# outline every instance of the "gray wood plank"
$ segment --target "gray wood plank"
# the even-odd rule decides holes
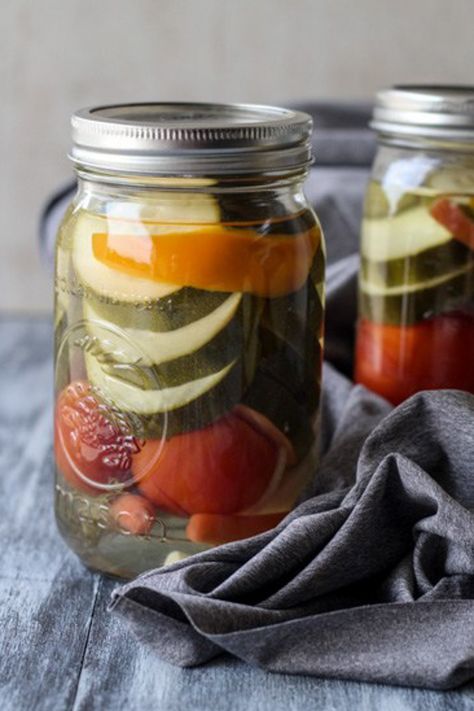
[[[106,580],[101,589],[80,679],[74,711],[91,711],[120,708],[123,703],[127,709],[146,711],[156,709],[176,711],[191,707],[195,711],[209,711],[213,709],[228,711],[298,711],[305,709],[331,710],[398,711],[409,709],[415,711],[444,711],[448,709],[463,711],[474,708],[474,690],[470,688],[460,691],[438,692],[288,675],[284,674],[270,674],[262,670],[252,668],[241,662],[225,657],[205,666],[192,669],[180,669],[167,664],[137,642],[122,619],[105,611],[114,583]]]
[[[147,648],[136,642],[122,618],[106,612],[106,606],[115,582],[105,581],[101,589],[80,679],[74,711],[100,711],[125,707],[130,711],[146,711],[154,709],[176,711],[191,708],[195,711],[301,711],[305,709],[329,710],[400,711],[407,709],[425,711],[467,711],[474,708],[474,688],[449,692],[439,692],[268,673],[227,657],[202,667],[191,669],[176,668],[160,660]]]
[[[134,639],[123,620],[106,609],[115,582],[89,573],[63,544],[55,527],[52,508],[51,413],[51,327],[47,321],[0,318],[0,708],[4,711],[69,711],[162,710],[175,711],[191,708],[195,711],[300,711],[306,709],[384,711],[420,710],[427,711],[467,711],[474,708],[474,685],[445,693],[267,673],[226,657],[204,667],[185,670],[167,665]]]
[[[0,706],[3,711],[29,709],[63,710],[71,706],[75,696],[100,577],[87,573],[62,542],[56,530],[52,509],[53,492],[51,446],[51,412],[52,392],[51,369],[51,326],[44,321],[2,319],[0,323],[0,634]]]

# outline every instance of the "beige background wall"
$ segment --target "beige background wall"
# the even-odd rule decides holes
[[[50,306],[50,282],[37,257],[37,222],[43,200],[72,173],[65,156],[69,142],[69,114],[79,106],[108,101],[189,99],[273,102],[311,98],[370,97],[377,88],[395,82],[441,82],[474,83],[473,0],[239,0],[24,0],[0,0],[0,102],[0,310],[47,310]]]

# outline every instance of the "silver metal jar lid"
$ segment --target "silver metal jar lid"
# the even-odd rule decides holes
[[[474,142],[474,87],[464,86],[430,86],[403,85],[380,91],[377,95],[371,126],[382,134],[429,138],[463,142]]]
[[[288,171],[306,166],[311,162],[310,140],[313,121],[308,114],[277,107],[240,104],[182,103],[138,103],[134,104],[91,107],[77,111],[72,118],[73,147],[69,157],[79,166],[110,172],[140,173],[150,175],[204,175]]]

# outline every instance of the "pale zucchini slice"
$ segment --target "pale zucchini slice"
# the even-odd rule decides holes
[[[215,387],[223,380],[235,364],[234,360],[220,370],[207,376],[174,387],[145,390],[117,377],[105,371],[95,356],[90,353],[85,353],[85,359],[88,376],[91,383],[98,388],[99,392],[105,399],[124,412],[130,411],[140,415],[149,415],[168,412],[187,405]]]
[[[93,291],[103,297],[124,302],[139,303],[162,298],[176,292],[180,287],[126,274],[107,266],[95,258],[92,247],[92,234],[109,232],[107,219],[82,212],[78,217],[74,228],[73,247],[73,262],[77,277],[82,287]],[[136,233],[138,237],[147,238],[148,234],[143,224],[114,220],[114,234],[131,234]]]
[[[101,216],[84,211],[77,212],[73,229],[73,262],[79,280],[83,286],[101,296],[123,302],[139,303],[162,298],[178,290],[180,286],[158,282],[120,272],[102,263],[94,257],[92,246],[92,234],[97,233],[107,233],[119,242],[121,235],[136,235],[137,241],[143,239],[142,247],[146,250],[150,235],[195,231],[197,225],[212,224],[218,223],[220,218],[220,209],[216,199],[212,194],[172,191],[153,192],[149,200],[144,199],[133,202],[122,202],[112,203],[108,215]]]
[[[242,294],[238,292],[232,294],[219,306],[209,314],[183,327],[170,331],[152,331],[144,329],[126,328],[121,329],[115,328],[113,324],[105,321],[98,316],[92,304],[88,302],[84,302],[84,316],[88,322],[88,331],[101,343],[104,350],[110,351],[127,352],[132,348],[133,353],[141,352],[143,365],[158,365],[196,351],[214,338],[231,320],[235,316],[242,299]],[[104,330],[107,330],[106,343],[104,343]]]
[[[447,242],[414,255],[387,261],[371,261],[362,257],[360,273],[362,282],[370,284],[373,289],[379,287],[383,289],[390,287],[411,290],[418,289],[419,285],[440,277],[444,279],[462,272],[466,268],[474,264],[471,251],[464,245],[453,238]]]
[[[433,277],[420,282],[408,283],[391,286],[389,284],[377,283],[364,279],[360,279],[360,287],[363,292],[368,295],[385,296],[397,296],[426,290],[441,286],[464,275],[471,275],[474,270],[474,264],[469,262],[454,270],[446,273],[440,273]]]
[[[176,184],[177,190],[160,190],[152,192],[148,199],[141,196],[137,199],[140,201],[139,215],[141,219],[158,223],[174,224],[173,230],[177,225],[180,227],[187,224],[193,225],[192,230],[196,225],[220,223],[221,217],[221,211],[216,197],[210,193],[188,190],[183,190],[184,182],[181,178]],[[204,179],[200,181],[200,187],[209,187],[214,181]],[[196,188],[198,183],[195,178],[192,182]],[[169,182],[170,188],[174,186]]]
[[[209,314],[219,306],[230,296],[229,292],[210,291],[188,287],[184,287],[163,298],[144,304],[136,304],[114,300],[104,299],[90,289],[86,295],[86,300],[92,305],[97,317],[110,322],[121,328],[128,328],[143,329],[153,331],[171,331],[185,326]]]
[[[441,282],[426,282],[418,287],[416,291],[402,291],[368,292],[361,290],[359,294],[359,312],[361,316],[374,322],[404,326],[408,326],[425,319],[430,318],[449,311],[467,307],[472,309],[474,289],[474,268],[470,271],[456,276],[450,275],[448,279]]]
[[[431,248],[442,245],[449,241],[452,237],[449,231],[432,218],[424,205],[413,209],[406,210],[392,217],[387,217],[376,219],[363,219],[361,251],[363,257],[369,260],[380,262],[393,260],[412,256]]]

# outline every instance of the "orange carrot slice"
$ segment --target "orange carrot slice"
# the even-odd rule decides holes
[[[190,519],[186,531],[188,537],[191,541],[216,545],[251,537],[274,527],[285,517],[286,513],[248,516],[205,514],[194,514]]]
[[[152,528],[155,516],[155,509],[151,502],[142,496],[130,493],[124,493],[117,498],[110,504],[109,511],[113,521],[117,527],[124,533],[134,535],[146,535]]]
[[[110,267],[130,275],[167,283],[216,291],[247,292],[266,297],[280,296],[298,290],[307,279],[320,238],[319,228],[315,227],[297,235],[280,235],[263,236],[254,231],[213,225],[190,230],[147,235],[93,233],[92,238],[93,254],[97,260]]]

